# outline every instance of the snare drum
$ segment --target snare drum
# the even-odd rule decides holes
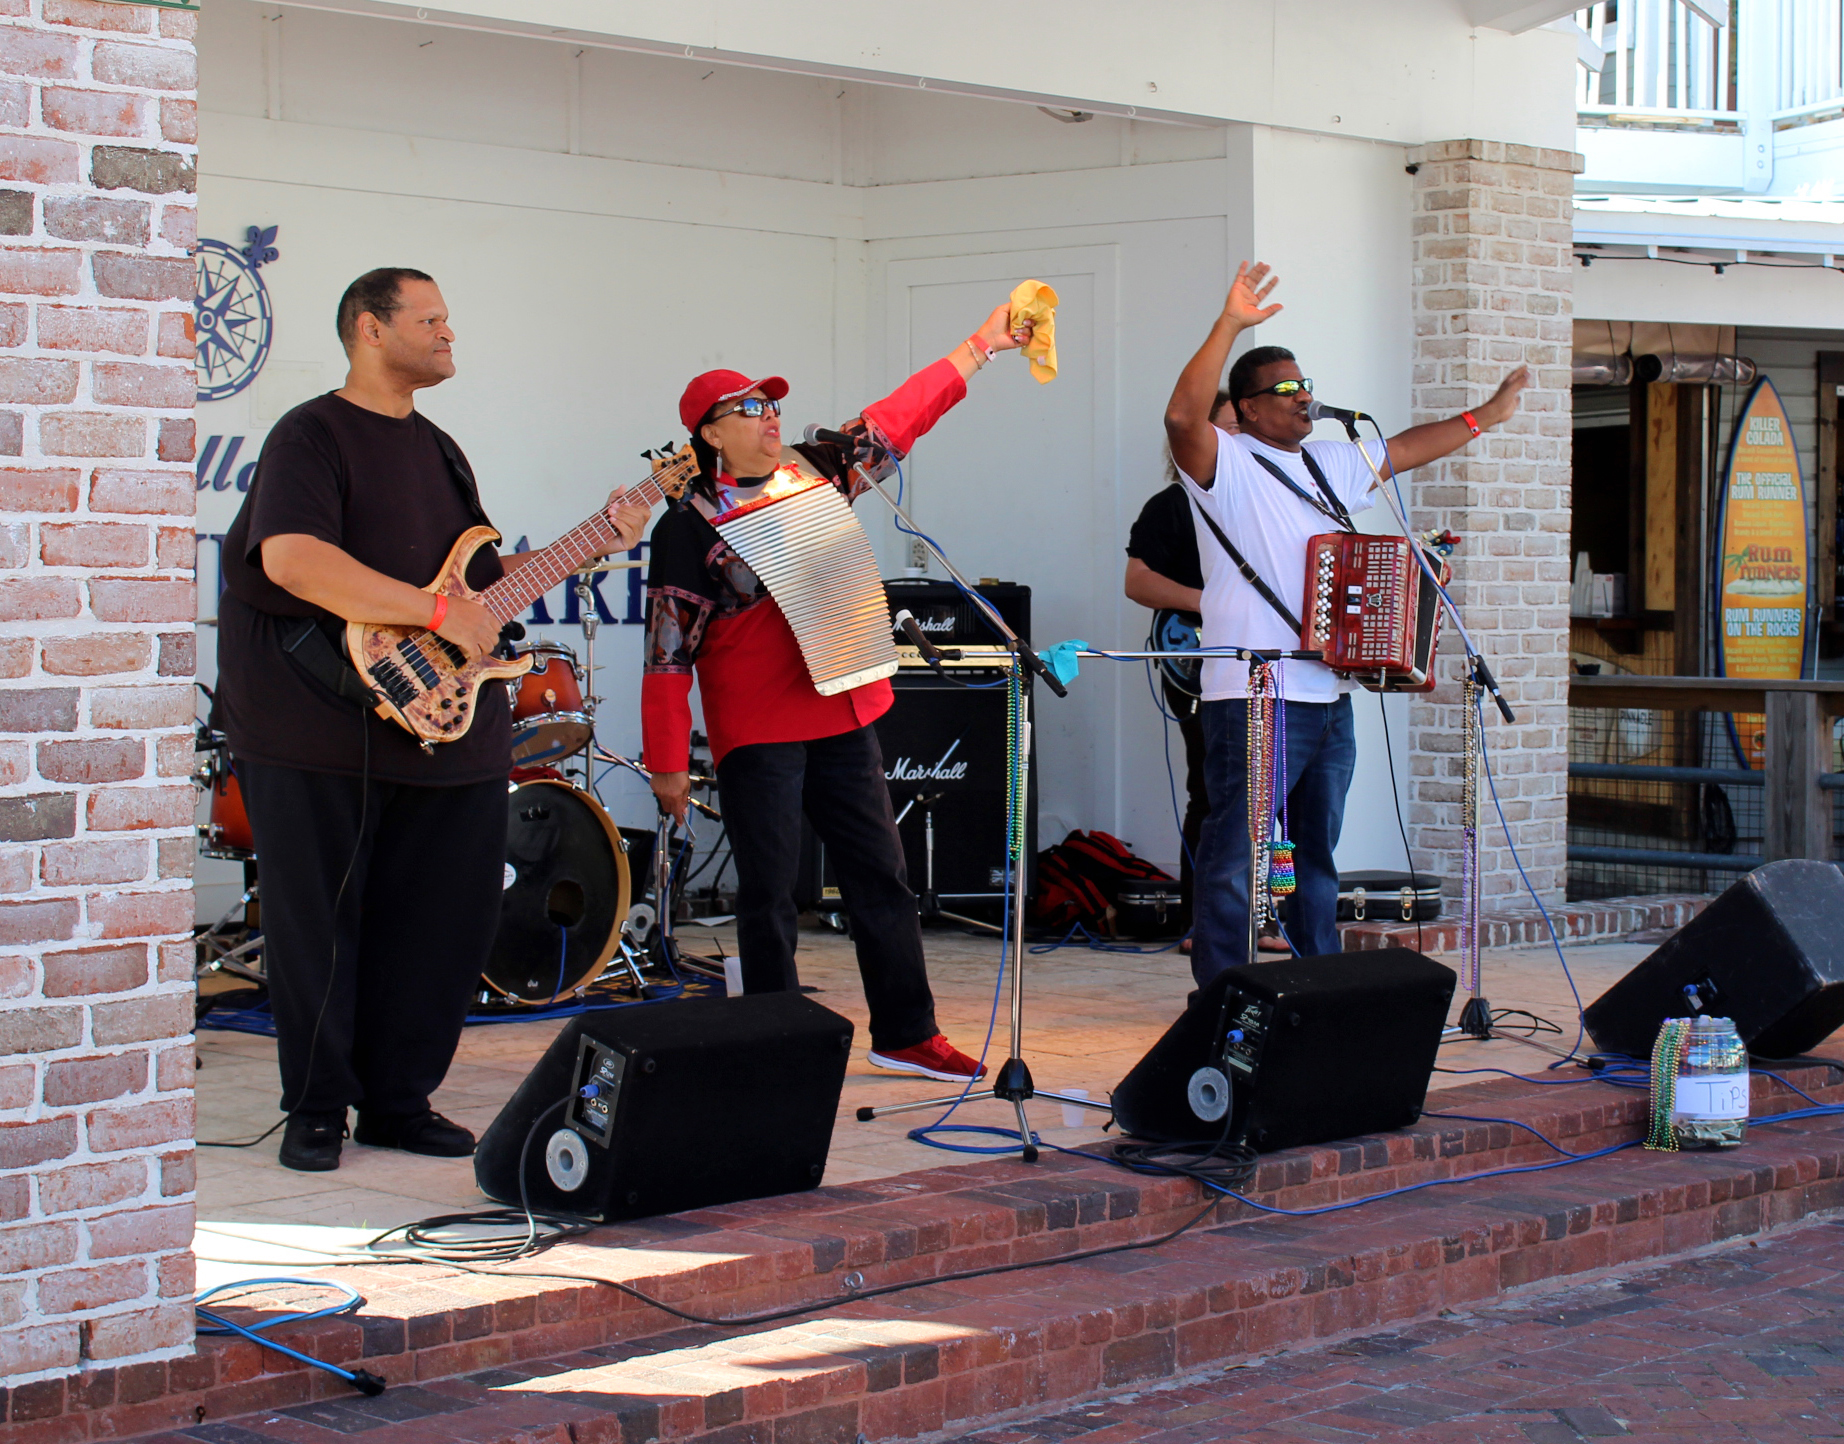
[[[571,756],[589,746],[594,736],[594,718],[585,705],[575,653],[565,645],[543,642],[519,648],[517,655],[534,657],[533,668],[517,681],[512,714],[512,761],[520,767],[535,767]]]

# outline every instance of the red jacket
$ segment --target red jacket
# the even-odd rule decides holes
[[[816,691],[790,626],[757,577],[692,506],[680,502],[662,516],[653,533],[648,584],[648,626],[642,694],[643,759],[650,771],[670,773],[688,770],[692,679],[698,680],[714,765],[735,747],[757,743],[813,740],[850,731],[874,721],[893,705],[890,683],[884,679],[828,697]],[[926,368],[862,413],[903,454],[966,394],[965,380],[945,358]],[[818,443],[797,448],[817,469],[846,490],[848,465],[839,449]]]

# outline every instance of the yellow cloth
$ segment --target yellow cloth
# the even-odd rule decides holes
[[[1023,348],[1023,353],[1030,362],[1032,374],[1039,383],[1047,383],[1056,377],[1058,364],[1055,342],[1055,309],[1059,299],[1055,290],[1047,284],[1034,280],[1028,280],[1019,284],[1011,294],[1011,325],[1015,329],[1028,320],[1034,325],[1033,340]]]

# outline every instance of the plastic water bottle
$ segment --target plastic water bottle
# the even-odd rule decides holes
[[[1750,1082],[1748,1053],[1731,1018],[1697,1016],[1690,1028],[1676,1082],[1670,1125],[1679,1149],[1732,1148],[1744,1141],[1749,1110]]]

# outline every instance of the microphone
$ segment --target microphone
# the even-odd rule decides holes
[[[828,443],[853,452],[859,448],[864,439],[839,431],[822,428],[815,424],[810,424],[805,427],[803,435],[804,444]]]
[[[1360,420],[1374,420],[1368,414],[1361,411],[1340,408],[1324,404],[1315,399],[1308,403],[1307,414],[1311,420],[1329,419],[1336,420],[1349,426]]]
[[[891,620],[893,629],[900,630],[917,649],[929,665],[938,668],[942,659],[959,660],[962,654],[959,648],[941,649],[929,639],[908,609],[900,609]]]

